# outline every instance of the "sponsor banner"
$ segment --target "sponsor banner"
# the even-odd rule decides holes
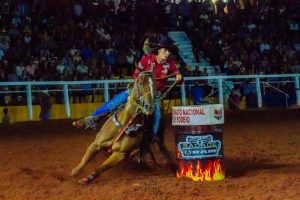
[[[182,126],[201,125],[208,125],[223,124],[224,122],[224,116],[223,105],[221,104],[210,104],[212,105],[191,106],[178,106],[172,107],[172,125],[175,126]]]
[[[206,133],[208,134],[194,135],[196,134],[190,135],[176,135],[177,157],[177,159],[192,160],[196,159],[217,158],[223,158],[223,137],[221,133]]]

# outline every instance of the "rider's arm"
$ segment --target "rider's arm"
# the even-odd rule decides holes
[[[173,60],[169,62],[170,64],[170,70],[171,74],[174,74],[175,76],[175,78],[178,82],[178,84],[182,84],[183,80],[183,77],[177,68],[175,63]]]
[[[135,70],[133,74],[133,79],[135,80],[137,78],[141,71],[139,68],[135,68]]]
[[[133,79],[135,80],[137,78],[141,71],[146,70],[147,70],[147,66],[149,58],[147,56],[143,56],[139,62],[138,65],[135,70],[133,74]]]

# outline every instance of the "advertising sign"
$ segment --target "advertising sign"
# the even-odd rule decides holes
[[[208,125],[223,124],[224,122],[224,116],[223,105],[221,104],[212,104],[212,105],[190,106],[188,106],[172,107],[172,125],[175,126],[182,126],[201,125]]]
[[[193,159],[214,158],[221,158],[223,157],[223,153],[222,134],[218,133],[208,133],[204,135],[177,135],[176,140],[178,154],[177,152],[177,158],[180,159],[189,159],[187,160]]]

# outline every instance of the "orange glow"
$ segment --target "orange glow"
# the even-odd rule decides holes
[[[177,149],[176,150],[176,158],[180,159],[182,157],[182,153]]]
[[[190,159],[189,161],[181,160],[178,161],[178,166],[177,173],[176,173],[178,178],[182,177],[186,177],[190,178],[195,181],[216,181],[221,180],[225,178],[225,173],[220,159],[216,159],[218,160],[210,160],[204,161],[208,163],[206,164],[201,164],[201,160],[196,160],[194,161],[195,165]]]

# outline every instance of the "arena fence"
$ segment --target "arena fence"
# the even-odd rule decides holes
[[[293,91],[295,98],[295,105],[300,107],[300,89],[299,78],[300,74],[275,74],[273,75],[243,75],[221,76],[193,77],[185,77],[185,81],[181,86],[177,86],[180,94],[180,104],[185,105],[190,104],[189,99],[190,95],[189,93],[190,89],[193,85],[194,81],[203,81],[207,80],[209,84],[214,90],[210,95],[216,97],[218,103],[224,104],[224,101],[228,101],[228,97],[233,87],[234,86],[229,87],[227,83],[233,83],[230,85],[243,84],[246,80],[254,86],[256,95],[255,96],[258,109],[263,107],[262,92],[264,93],[267,87],[284,95],[286,99],[286,104],[288,104],[288,100],[289,94],[277,87],[276,84],[288,84],[292,85]],[[127,83],[134,81],[130,79],[123,79],[121,80],[104,80],[82,81],[65,81],[21,82],[0,82],[0,87],[1,88],[0,94],[12,94],[18,92],[23,92],[26,97],[26,103],[28,120],[33,120],[33,93],[40,92],[41,88],[47,88],[49,92],[61,91],[65,115],[69,119],[71,116],[71,108],[75,107],[70,105],[70,92],[78,90],[88,90],[90,89],[72,89],[72,86],[77,85],[93,85],[95,86],[89,90],[100,90],[103,92],[103,97],[104,103],[110,99],[110,90],[124,89]],[[25,89],[21,91],[12,90],[11,88],[17,86]],[[170,83],[175,80],[173,78],[169,79]],[[60,88],[58,89],[48,89],[51,88]]]

